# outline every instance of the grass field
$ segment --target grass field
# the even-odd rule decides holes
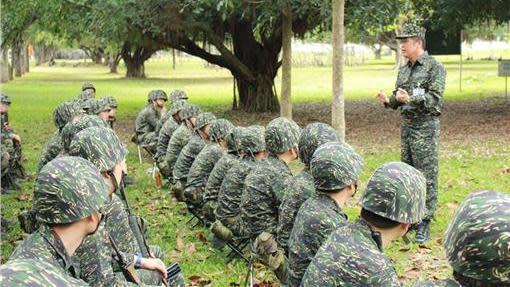
[[[219,252],[204,242],[209,231],[185,225],[188,218],[184,206],[171,199],[164,190],[157,190],[145,171],[151,164],[147,158],[142,166],[138,163],[136,148],[128,141],[136,112],[146,103],[146,95],[151,89],[160,88],[169,91],[176,88],[185,90],[193,103],[200,105],[203,110],[213,111],[217,116],[230,118],[237,124],[267,123],[275,114],[251,115],[230,111],[232,96],[232,77],[228,71],[209,67],[194,58],[183,57],[178,60],[176,70],[172,70],[170,61],[160,59],[149,61],[146,66],[147,79],[139,80],[123,79],[123,66],[118,75],[109,74],[106,67],[75,62],[59,62],[53,67],[32,67],[31,72],[21,78],[3,85],[1,90],[10,96],[12,101],[9,117],[11,124],[22,137],[26,167],[31,175],[21,191],[11,195],[2,195],[2,215],[13,219],[21,209],[30,207],[34,175],[41,150],[55,129],[52,119],[52,111],[57,104],[78,94],[83,81],[92,81],[97,88],[99,96],[114,95],[119,102],[119,121],[117,131],[129,147],[128,164],[130,173],[136,178],[136,185],[129,187],[130,201],[137,211],[149,221],[151,228],[150,243],[162,246],[166,252],[167,262],[179,261],[190,285],[234,286],[241,281],[246,270],[244,262],[238,261],[225,265],[227,251]],[[443,278],[451,272],[445,261],[441,245],[442,234],[456,208],[467,194],[475,190],[492,189],[510,193],[510,105],[503,97],[505,79],[497,77],[497,61],[464,61],[462,91],[459,92],[459,66],[457,57],[440,57],[448,72],[445,96],[446,104],[442,122],[442,133],[440,155],[439,203],[436,220],[432,226],[432,240],[426,246],[408,245],[398,242],[387,250],[403,280],[408,283],[419,278]],[[394,85],[395,77],[391,58],[346,68],[345,86],[348,139],[364,157],[366,164],[362,179],[364,184],[376,167],[385,162],[399,159],[398,113],[383,110],[373,100],[375,93],[381,89],[389,93]],[[331,67],[300,67],[293,69],[293,98],[295,105],[295,118],[302,125],[316,119],[328,121],[331,83]],[[16,227],[2,237],[1,261],[5,262],[22,235],[20,229]],[[257,279],[272,281],[271,272],[257,265]],[[359,209],[354,198],[347,209],[351,220],[355,219]],[[300,171],[300,163],[291,165],[294,172]]]

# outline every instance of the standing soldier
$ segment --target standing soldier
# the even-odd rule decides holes
[[[41,223],[41,227],[24,240],[15,250],[7,263],[0,268],[0,277],[3,285],[8,286],[89,286],[79,278],[78,269],[71,258],[84,239],[98,230],[103,216],[102,211],[107,200],[107,187],[96,168],[86,160],[75,157],[60,157],[47,164],[40,172],[35,183],[33,203],[37,219]]]
[[[165,103],[168,99],[166,93],[162,90],[151,90],[148,95],[148,103],[139,113],[135,122],[135,134],[133,139],[135,143],[144,147],[149,152],[154,155],[156,151],[157,139],[157,132],[158,124],[162,114],[166,113]]]
[[[382,91],[376,96],[386,108],[399,109],[402,115],[401,134],[401,160],[411,165],[421,171],[427,180],[427,212],[422,222],[416,226],[417,230],[415,241],[422,244],[430,239],[429,225],[433,217],[437,202],[438,180],[438,152],[440,128],[439,123],[439,118],[443,104],[443,94],[445,86],[446,71],[442,65],[425,51],[425,30],[415,24],[409,23],[404,25],[401,33],[397,37],[400,41],[400,47],[402,54],[408,61],[399,70],[395,89],[389,99]]]
[[[453,287],[470,286],[483,286],[487,287],[510,286],[510,195],[494,191],[481,191],[469,195],[461,205],[449,225],[444,237],[443,244],[447,258],[453,270],[453,279],[419,282],[414,287],[435,287],[448,286]]]
[[[401,286],[394,267],[389,258],[383,253],[383,249],[406,234],[410,225],[421,221],[426,211],[425,203],[426,189],[425,179],[421,172],[411,166],[401,162],[393,162],[381,165],[371,177],[361,198],[361,214],[359,219],[353,223],[335,230],[318,251],[308,267],[300,286]]]

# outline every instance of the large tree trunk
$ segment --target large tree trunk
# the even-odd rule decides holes
[[[20,57],[21,63],[22,74],[28,73],[29,71],[29,57],[28,46],[22,46]]]
[[[274,88],[274,79],[281,63],[278,60],[278,55],[281,49],[281,33],[278,34],[276,40],[267,40],[264,46],[257,42],[253,34],[251,23],[245,22],[241,22],[234,26],[233,39],[234,55],[247,67],[254,76],[254,80],[249,80],[236,73],[233,73],[236,80],[239,97],[239,108],[248,112],[279,112],[279,103]]]
[[[292,11],[290,8],[290,4],[287,4],[282,13],[282,74],[281,93],[280,106],[281,116],[286,118],[292,119],[292,108],[291,85],[292,50],[291,46],[292,38]]]
[[[2,49],[1,50],[1,65],[0,82],[5,83],[3,82],[7,82],[10,80],[9,69],[10,71],[10,66],[8,58],[8,48],[4,48]]]
[[[149,48],[141,47],[136,47],[132,52],[129,43],[124,43],[121,53],[122,58],[127,68],[126,77],[131,78],[146,78],[144,66],[145,61],[149,59],[156,51]]]
[[[108,65],[110,69],[110,73],[118,73],[118,66],[120,62],[121,58],[121,54],[119,53],[118,53],[114,55],[110,55],[108,58]]]
[[[101,64],[103,63],[103,59],[104,53],[102,49],[97,49],[92,51],[90,56],[92,60],[95,64]]]
[[[332,127],[336,130],[341,142],[345,141],[345,121],[344,104],[343,81],[343,73],[344,41],[344,8],[345,0],[332,0],[332,6],[333,18],[332,22],[333,50],[333,78],[332,80],[333,84],[332,91],[333,89],[332,110]]]
[[[15,41],[15,42],[12,49],[12,65],[14,70],[14,74],[17,78],[22,76],[22,67],[21,52],[22,44],[21,46],[21,41]]]

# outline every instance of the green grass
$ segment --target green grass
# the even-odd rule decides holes
[[[146,71],[149,78],[141,80],[124,79],[122,66],[118,75],[109,74],[106,67],[95,65],[72,66],[78,62],[58,62],[56,67],[31,67],[32,71],[21,78],[3,85],[1,90],[10,96],[13,102],[9,115],[12,125],[22,138],[26,166],[32,178],[23,184],[23,191],[10,195],[2,195],[2,215],[12,219],[22,209],[30,206],[33,176],[41,150],[55,129],[52,120],[52,111],[59,102],[76,96],[83,81],[92,81],[97,88],[99,96],[114,95],[119,102],[119,121],[122,127],[121,137],[127,142],[136,112],[145,104],[147,94],[151,89],[160,88],[169,91],[176,88],[185,90],[190,95],[190,101],[220,115],[233,115],[229,110],[232,97],[232,77],[228,71],[207,67],[200,61],[186,56],[178,59],[176,70],[172,70],[169,60],[152,60],[147,63]],[[508,143],[495,138],[479,143],[442,143],[440,156],[439,203],[436,220],[432,226],[432,240],[426,249],[416,245],[404,246],[402,242],[398,242],[388,249],[388,254],[396,264],[397,270],[403,279],[411,281],[418,278],[444,277],[451,272],[445,263],[440,242],[442,234],[455,209],[467,194],[475,190],[494,189],[509,192],[510,175],[501,172],[509,167],[510,151]],[[244,263],[239,260],[225,266],[226,251],[220,252],[199,240],[209,232],[201,228],[192,228],[185,223],[189,218],[183,205],[175,202],[162,190],[157,190],[145,171],[150,165],[147,159],[143,165],[138,164],[136,148],[129,142],[128,166],[137,183],[129,188],[128,195],[135,210],[149,221],[151,228],[150,243],[162,246],[166,252],[166,263],[176,260],[180,262],[187,278],[196,274],[206,281],[211,280],[215,286],[227,286],[233,282],[241,282],[246,270]],[[458,91],[458,59],[454,57],[440,57],[448,71],[445,99],[449,102],[471,102],[502,95],[504,87],[504,78],[497,78],[497,61],[464,61],[463,92]],[[390,58],[378,61],[369,61],[364,65],[345,67],[345,93],[348,100],[370,100],[380,88],[390,93],[396,77]],[[330,102],[331,67],[295,67],[293,71],[293,99],[295,103]],[[357,147],[367,162],[361,181],[365,183],[375,168],[382,163],[399,159],[398,143],[377,152],[377,146],[361,145]],[[16,227],[2,237],[1,259],[3,263],[15,247],[14,243],[21,238],[21,231]],[[347,209],[351,219],[355,219],[359,210],[354,199]],[[257,270],[259,278],[271,278],[269,271],[262,268]],[[295,173],[300,169],[300,164],[292,164]],[[279,76],[276,84],[279,91]],[[457,131],[464,134],[470,131]]]

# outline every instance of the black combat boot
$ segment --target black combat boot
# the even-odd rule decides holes
[[[422,222],[418,224],[415,238],[415,242],[422,244],[430,240],[430,220],[422,220]]]

